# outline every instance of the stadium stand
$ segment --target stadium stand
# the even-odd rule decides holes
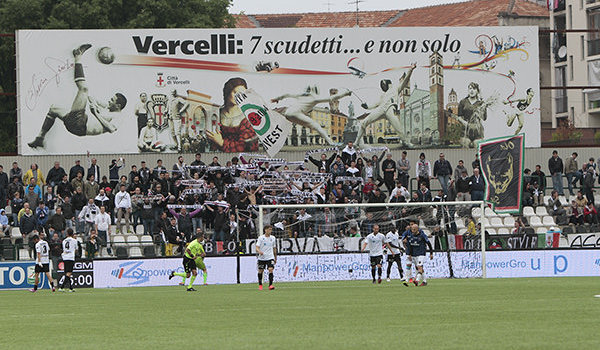
[[[168,239],[166,230],[170,217],[176,214],[179,238],[179,242],[189,242],[197,228],[203,231],[209,240],[214,241],[215,254],[225,253],[226,240],[257,238],[257,204],[342,203],[415,202],[416,188],[398,187],[400,195],[393,195],[386,186],[378,187],[376,181],[367,187],[367,174],[373,173],[362,161],[356,173],[343,171],[351,165],[333,157],[326,173],[318,173],[319,158],[308,151],[305,162],[274,159],[268,164],[255,155],[239,154],[224,162],[215,157],[212,163],[204,164],[199,154],[191,164],[182,163],[183,172],[177,164],[170,167],[158,163],[150,168],[142,165],[128,173],[121,167],[117,173],[131,201],[130,216],[118,220],[114,204],[120,184],[109,182],[107,176],[101,176],[97,192],[92,192],[95,206],[105,205],[112,222],[109,227],[110,245],[104,244],[98,253],[98,258],[163,256]],[[440,210],[436,201],[452,201],[456,198],[452,191],[442,197],[437,196],[439,183],[435,180],[430,183],[432,200],[431,207],[424,203],[415,216],[426,233],[431,235],[434,226],[446,223],[447,234],[466,235],[478,234],[468,221],[483,224],[490,235],[541,234],[553,227],[560,227],[562,234],[598,232],[600,227],[591,220],[592,226],[568,224],[571,200],[576,200],[577,196],[559,195],[559,200],[567,211],[566,215],[550,216],[547,201],[552,197],[546,194],[539,206],[524,205],[520,215],[497,213],[491,208],[485,208],[457,205],[450,213]],[[74,165],[66,172],[67,180],[54,184],[53,194],[43,194],[51,217],[47,224],[36,227],[37,231],[45,231],[49,236],[56,232],[63,239],[66,227],[72,227],[78,234],[79,242],[83,247],[89,238],[81,215],[88,198],[79,196],[73,189],[76,185],[91,186],[86,167]],[[371,214],[376,222],[392,224],[393,220],[376,210],[361,209],[352,214],[335,212],[337,229],[329,231],[318,224],[318,215],[304,222],[294,213],[287,217],[283,230],[275,230],[278,237],[298,234],[296,227],[301,225],[313,227],[312,231],[302,232],[308,236],[344,234],[343,230],[354,222],[362,224]],[[25,205],[30,205],[29,201],[19,201],[12,193],[3,205],[11,226],[0,250],[3,259],[30,259],[28,235],[23,235],[18,220]],[[230,230],[227,213],[236,214],[235,219],[241,230]],[[382,153],[379,147],[376,152],[367,150],[362,154],[366,159]],[[17,178],[17,190],[25,192],[28,187]],[[55,214],[58,207],[63,209],[65,220]],[[269,222],[277,224],[279,218],[270,213]],[[329,149],[324,151],[328,160],[336,152]],[[184,216],[201,207],[196,217]],[[23,172],[17,165],[8,174]],[[179,243],[173,254],[181,254],[182,248]],[[530,179],[524,178],[524,190],[528,191],[527,183]],[[397,220],[403,215],[390,213]],[[359,229],[360,235],[367,235],[367,231]],[[334,172],[333,163],[342,171]],[[135,220],[137,225],[125,228]],[[548,187],[543,190],[548,194],[552,188]],[[247,217],[252,224],[243,224]],[[82,178],[77,178],[77,172],[82,172]],[[320,187],[324,188],[323,196],[319,193]],[[377,187],[382,195],[375,195]],[[220,214],[219,207],[223,208],[224,214]],[[118,159],[116,166],[123,166]],[[117,232],[121,225],[124,232]],[[552,182],[548,175],[546,183]],[[407,217],[415,210],[409,210]]]

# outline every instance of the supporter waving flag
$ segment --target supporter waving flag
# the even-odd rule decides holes
[[[252,126],[259,137],[261,143],[270,157],[272,157],[280,151],[284,144],[288,134],[291,129],[292,125],[287,119],[277,112],[268,108],[261,97],[251,89],[236,93],[235,98],[236,102]]]
[[[480,141],[478,145],[481,164],[481,170],[486,180],[486,192],[485,199],[493,204],[495,212],[508,213],[517,213],[521,211],[522,181],[524,154],[524,133],[514,136],[503,137]]]

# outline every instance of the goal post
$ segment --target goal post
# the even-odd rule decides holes
[[[487,215],[491,209],[487,208],[485,201],[442,201],[438,202],[380,203],[311,204],[294,204],[258,205],[258,222],[257,233],[262,236],[265,225],[269,224],[278,228],[274,235],[278,238],[289,237],[303,230],[302,225],[311,226],[302,233],[302,237],[338,237],[339,233],[346,234],[350,227],[357,227],[361,237],[365,237],[371,232],[363,232],[361,225],[366,220],[383,228],[380,232],[387,234],[388,228],[413,219],[418,222],[420,227],[430,233],[434,226],[441,226],[443,231],[448,231],[444,228],[452,226],[456,229],[456,223],[460,222],[462,227],[466,217],[471,217],[481,225],[479,232],[484,233],[488,230],[487,225],[489,221]],[[481,274],[486,279],[486,233],[480,234]],[[472,212],[480,215],[471,215]]]

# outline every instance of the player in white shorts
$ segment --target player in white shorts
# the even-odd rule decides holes
[[[427,284],[426,278],[424,272],[423,266],[426,260],[425,256],[426,254],[426,248],[428,248],[430,253],[429,258],[433,260],[433,248],[425,233],[420,229],[416,223],[412,223],[411,226],[410,233],[404,240],[404,244],[410,246],[410,250],[414,262],[416,259],[417,271],[417,277],[414,281],[415,286],[426,286]]]

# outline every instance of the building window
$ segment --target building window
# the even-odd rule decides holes
[[[570,118],[573,122],[574,124],[575,118],[575,114],[574,107],[570,107]]]
[[[567,112],[567,99],[566,88],[561,90],[555,90],[555,113],[558,114]],[[566,86],[566,67],[561,67],[555,68],[555,84],[557,87]]]
[[[600,54],[600,32],[589,32],[588,35],[588,56],[591,56]],[[597,9],[592,9],[588,11],[588,29],[596,29],[596,30],[600,29],[600,8],[595,8]]]
[[[584,60],[585,58],[585,39],[583,35],[581,35],[580,38],[580,42],[581,58],[579,59]]]
[[[569,5],[568,8],[568,21],[569,29],[572,29],[573,25],[572,20],[572,5]]]
[[[569,75],[570,81],[573,81],[574,79],[574,72],[573,61],[573,57],[571,54],[569,57]]]
[[[555,55],[555,63],[561,62],[565,62],[567,58],[566,55],[562,55],[564,51],[559,49],[562,47],[566,47],[567,43],[567,37],[565,32],[558,32],[554,33],[553,42],[552,41],[554,55]],[[554,16],[554,25],[556,30],[566,30],[566,20],[564,15],[559,16]]]

